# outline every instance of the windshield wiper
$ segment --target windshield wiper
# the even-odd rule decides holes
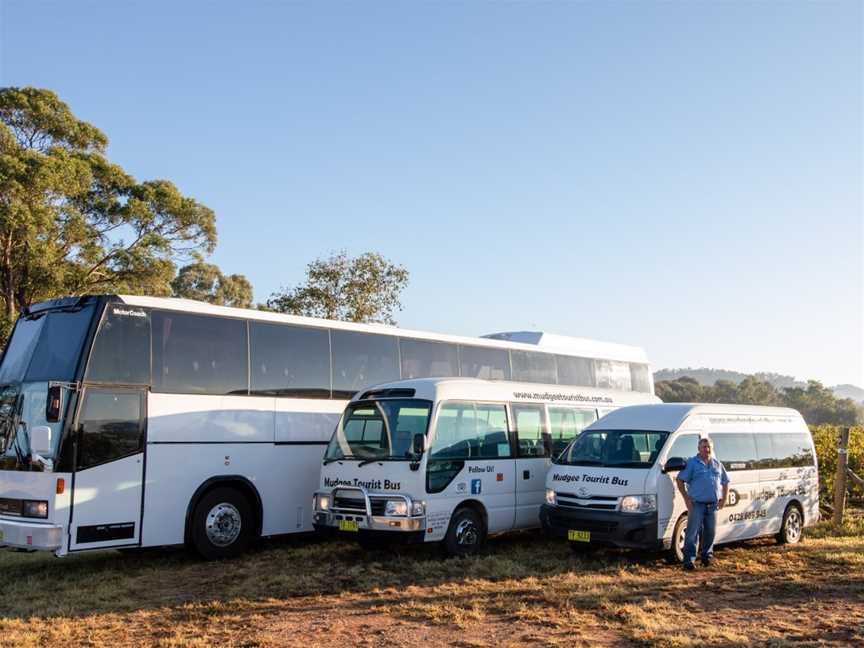
[[[327,465],[335,461],[350,460],[357,458],[352,455],[345,455],[341,457],[324,458],[323,465]]]
[[[584,459],[586,460],[576,460],[568,463],[570,465],[583,466],[602,466],[604,465],[602,461],[594,460],[590,460]]]
[[[648,463],[641,461],[628,461],[624,462],[607,464],[606,463],[607,467],[646,467]]]
[[[358,464],[358,467],[362,466],[378,461],[401,460],[408,460],[411,458],[408,456],[404,456],[388,455],[390,456],[373,457],[365,459]]]

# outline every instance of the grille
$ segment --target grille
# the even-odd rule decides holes
[[[617,497],[613,496],[593,496],[583,497],[570,493],[556,493],[558,504],[563,507],[568,508],[576,508],[600,510],[615,510],[617,506]]]
[[[333,503],[333,507],[337,509],[357,510],[365,513],[366,511],[365,500],[360,498],[353,498],[341,496],[335,496]]]
[[[613,534],[617,528],[618,522],[607,522],[591,520],[578,520],[552,515],[552,521],[555,526],[559,526],[567,528],[573,528],[598,534],[609,535]]]
[[[371,511],[372,515],[379,516],[385,515],[386,500],[382,499],[376,499],[372,498],[370,503]]]

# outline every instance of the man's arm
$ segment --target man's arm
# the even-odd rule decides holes
[[[717,506],[718,510],[723,508],[727,502],[729,487],[729,478],[724,465],[721,461],[720,465],[721,473],[722,496]]]
[[[682,481],[680,477],[676,479],[676,483],[679,490],[683,497],[688,511],[691,511],[693,506],[692,501],[686,489],[686,482]]]

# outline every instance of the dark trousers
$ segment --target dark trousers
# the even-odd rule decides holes
[[[692,511],[689,511],[684,546],[684,563],[691,563],[695,560],[697,540],[697,536],[701,536],[701,557],[704,561],[713,555],[713,547],[716,530],[716,519],[717,505],[714,501],[709,503],[701,502],[694,502]]]

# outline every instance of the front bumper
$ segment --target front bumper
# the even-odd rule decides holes
[[[47,523],[39,523],[35,522],[0,519],[0,547],[7,547],[33,550],[52,551],[56,552],[62,547],[63,527]]]
[[[566,539],[570,530],[586,531],[590,533],[590,544],[627,548],[658,549],[662,548],[662,540],[657,539],[658,522],[656,513],[643,513],[627,514],[614,511],[605,511],[585,509],[578,509],[542,504],[540,514],[542,525],[549,535]]]
[[[383,499],[385,496],[372,497],[362,488],[346,488],[340,487],[329,493],[316,493],[316,503],[318,494],[330,494],[331,507],[326,510],[316,507],[313,513],[313,525],[317,532],[332,534],[336,533],[345,537],[357,537],[367,540],[395,541],[410,543],[424,541],[426,530],[426,516],[394,516],[376,515],[372,513],[372,499]],[[333,504],[340,499],[336,494],[338,490],[340,495],[345,494],[347,498],[362,503],[351,507],[338,507]],[[349,526],[357,530],[339,530]],[[397,496],[387,495],[392,498]]]

